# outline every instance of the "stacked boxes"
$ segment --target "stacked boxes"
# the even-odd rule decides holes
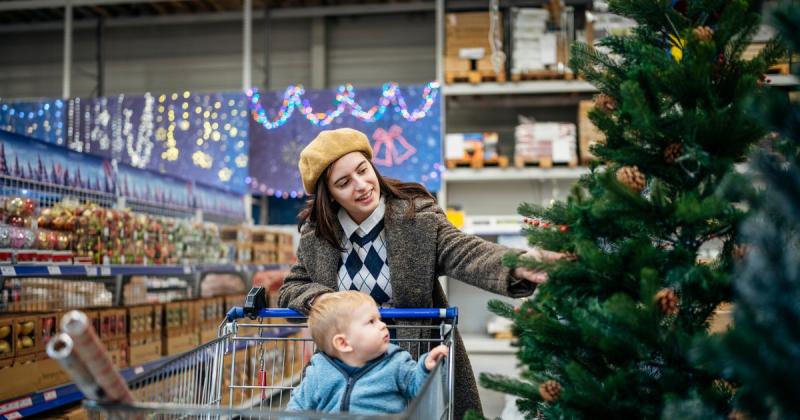
[[[547,22],[550,18],[549,12],[544,9],[526,8],[528,9],[515,9],[512,16],[512,62],[511,69],[512,75],[522,74],[554,68],[558,62],[558,44],[557,33],[547,32]]]
[[[244,225],[232,225],[228,226],[224,226],[220,228],[220,237],[223,244],[227,250],[227,261],[235,261],[239,263],[250,263],[252,259],[252,248],[250,227]]]
[[[192,309],[194,303],[190,301],[178,301],[164,304],[163,325],[162,333],[163,341],[162,350],[164,355],[173,355],[182,353],[190,350],[197,346],[198,340],[195,328],[196,322]]]
[[[278,260],[278,233],[261,227],[254,227],[251,234],[253,246],[253,258],[252,262],[256,264],[275,264]]]
[[[214,340],[218,335],[218,328],[225,314],[224,309],[224,297],[211,297],[201,299],[195,303],[197,312],[197,326],[199,330],[199,343],[202,344]]]
[[[491,61],[492,50],[489,39],[490,27],[490,14],[486,12],[471,12],[467,13],[447,13],[445,25],[446,29],[444,57],[445,75],[446,82],[467,81],[471,83],[479,83],[488,77],[502,83],[506,80],[504,65],[496,70]],[[501,35],[504,31],[501,26],[497,29]],[[502,17],[498,22],[502,26]]]
[[[144,305],[127,308],[128,318],[128,325],[129,365],[133,366],[142,364],[162,357],[162,339],[161,335],[162,323],[162,312],[163,310],[161,305]]]
[[[10,366],[13,362],[16,344],[15,342],[16,334],[15,329],[16,329],[14,316],[6,316],[4,317],[0,317],[0,368]]]
[[[0,317],[0,377],[14,379],[10,381],[0,381],[0,400],[12,397],[37,390],[56,386],[68,382],[68,377],[63,372],[56,362],[47,358],[44,352],[44,346],[46,342],[55,332],[56,313],[44,314],[21,314],[9,315]]]
[[[541,122],[525,122],[515,127],[515,166],[520,167],[524,166],[528,163],[535,163],[542,167],[552,167],[554,163],[567,164],[572,167],[577,166],[577,160],[575,124],[569,123]]]
[[[277,235],[277,263],[282,264],[293,264],[296,260],[295,251],[293,243],[293,237],[290,233],[279,232]]]
[[[498,155],[498,133],[494,132],[485,132],[481,133],[459,133],[447,134],[445,138],[445,157],[448,168],[451,168],[462,165],[468,165],[474,168],[478,168],[482,167],[486,164],[497,164],[502,167],[507,166],[507,157]]]
[[[13,340],[15,348],[15,358],[19,359],[24,356],[29,356],[29,360],[34,360],[36,353],[44,350],[41,335],[41,317],[38,315],[26,315],[15,317],[15,324],[12,330],[14,336]]]
[[[98,311],[100,322],[99,337],[106,347],[113,363],[117,368],[126,367],[128,362],[128,332],[127,323],[128,315],[126,309],[111,309]]]
[[[572,79],[572,74],[566,66],[569,59],[569,45],[572,41],[572,33],[571,29],[574,24],[573,11],[571,7],[564,7],[556,1],[551,1],[547,9],[528,8],[514,9],[512,13],[512,55],[512,80],[518,81],[530,79],[563,78]]]

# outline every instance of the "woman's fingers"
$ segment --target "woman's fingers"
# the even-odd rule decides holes
[[[521,278],[533,283],[537,284],[541,284],[547,282],[547,273],[542,271],[537,271],[526,268],[519,267],[514,270],[513,276],[517,278]]]

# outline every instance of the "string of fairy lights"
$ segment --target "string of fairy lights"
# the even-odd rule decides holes
[[[261,94],[256,88],[250,89],[246,92],[249,99],[251,114],[254,120],[268,130],[277,128],[285,124],[292,116],[296,108],[313,125],[323,127],[330,125],[334,120],[344,114],[349,108],[349,114],[365,122],[372,123],[379,121],[391,106],[407,120],[413,122],[426,117],[435,102],[439,92],[439,83],[430,81],[425,87],[422,94],[422,102],[416,110],[410,111],[407,104],[397,83],[389,82],[384,84],[377,104],[366,110],[357,101],[354,87],[350,84],[339,85],[331,110],[324,112],[315,112],[307,100],[302,98],[306,91],[302,85],[291,85],[285,90],[280,107],[274,114],[274,118],[270,118],[261,103]]]

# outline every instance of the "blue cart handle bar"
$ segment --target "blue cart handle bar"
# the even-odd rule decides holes
[[[458,307],[450,307],[448,308],[378,308],[382,318],[431,318],[452,320],[458,317]],[[282,308],[265,308],[258,311],[258,318],[305,318],[305,315],[292,309]],[[246,317],[242,307],[232,307],[228,312],[226,316],[228,322]]]

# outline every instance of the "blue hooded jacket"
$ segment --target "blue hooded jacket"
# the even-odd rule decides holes
[[[389,348],[384,355],[353,371],[324,353],[320,352],[314,355],[306,368],[305,377],[299,386],[293,390],[287,409],[294,411],[348,412],[362,414],[397,413],[402,412],[419,391],[424,383],[429,373],[423,364],[427,354],[420,356],[419,362],[415,361],[408,352],[393,344],[389,344]]]

